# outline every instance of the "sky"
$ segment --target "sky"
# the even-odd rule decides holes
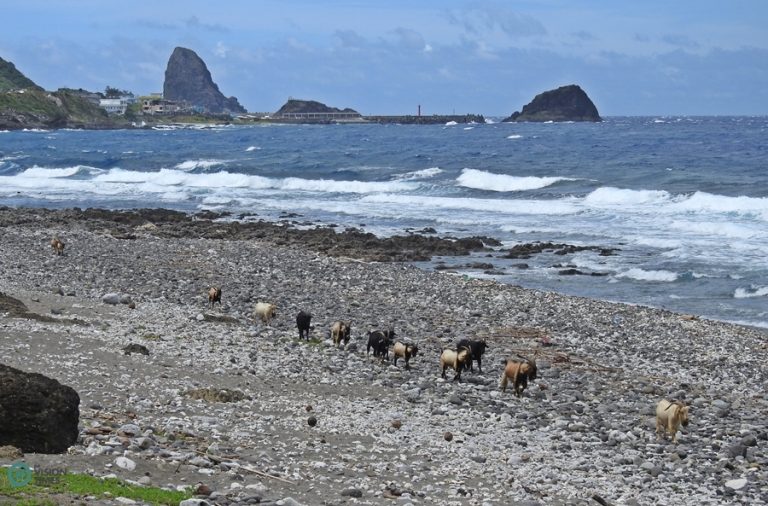
[[[0,55],[45,89],[65,87],[102,91],[108,86],[129,90],[139,95],[162,91],[165,67],[176,45],[192,49],[204,60],[223,94],[236,97],[251,112],[277,111],[289,97],[316,100],[338,108],[350,107],[364,114],[415,114],[419,104],[423,114],[479,114],[505,117],[529,102],[536,94],[568,84],[581,85],[603,116],[712,115],[768,115],[768,0],[653,0],[633,1],[599,0],[258,0],[180,0],[112,2],[101,0],[2,0]]]

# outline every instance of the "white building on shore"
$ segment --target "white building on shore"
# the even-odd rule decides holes
[[[124,115],[129,105],[136,102],[135,96],[130,95],[117,98],[103,98],[99,100],[99,106],[106,110],[108,114]]]

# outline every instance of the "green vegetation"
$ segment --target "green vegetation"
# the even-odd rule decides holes
[[[320,346],[323,342],[323,340],[318,338],[312,338],[308,340],[304,341],[303,339],[301,340],[296,339],[294,340],[300,342],[304,342],[308,345],[313,346]]]
[[[133,93],[127,90],[122,90],[110,86],[106,86],[105,91],[101,94],[106,98],[119,98],[125,96],[133,95]]]
[[[11,111],[22,114],[27,114],[45,118],[52,123],[64,120],[65,114],[54,101],[45,91],[29,90],[0,93],[0,111]]]
[[[131,485],[116,479],[102,479],[88,475],[80,474],[66,474],[59,476],[55,482],[44,485],[37,485],[34,480],[31,484],[19,487],[11,487],[5,472],[0,472],[0,504],[10,504],[34,506],[53,505],[59,503],[54,496],[58,494],[73,494],[81,496],[110,497],[123,497],[156,505],[176,505],[183,500],[193,497],[190,491],[181,492],[165,490],[155,487],[146,487]]]
[[[69,126],[109,127],[113,124],[104,110],[88,101],[75,91],[63,89],[56,92],[50,93],[37,89],[27,89],[19,91],[11,91],[0,93],[0,118],[4,116],[11,117],[20,123],[22,127],[44,127],[55,128]]]
[[[43,90],[19,71],[16,68],[13,63],[0,58],[0,92],[11,90],[30,88],[38,90]]]

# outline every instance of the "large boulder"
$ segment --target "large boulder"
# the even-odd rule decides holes
[[[4,365],[0,363],[0,445],[12,445],[27,453],[63,453],[77,440],[78,434],[79,410],[80,397],[75,390],[41,374],[29,373]]]
[[[210,73],[204,61],[192,50],[176,46],[169,60],[165,73],[165,78],[163,90],[163,97],[168,100],[188,103],[193,106],[201,107],[211,113],[247,113],[246,109],[241,105],[235,97],[225,97],[213,81]]]
[[[552,121],[556,122],[571,121],[578,121],[599,122],[601,119],[594,104],[584,91],[577,85],[568,85],[539,94],[528,104],[523,107],[522,112],[516,112],[502,121],[507,122],[541,122]]]

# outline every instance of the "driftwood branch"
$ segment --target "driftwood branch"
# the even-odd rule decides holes
[[[239,465],[236,461],[236,457],[222,456],[221,457],[212,455],[206,451],[200,450],[193,450],[197,453],[208,458],[217,464],[223,462],[234,463],[238,464],[239,468],[260,476],[277,480],[287,483],[295,485],[295,482],[276,476],[268,474],[248,466]]]
[[[252,473],[256,474],[256,475],[276,480],[293,485],[297,484],[290,480],[276,476],[265,473],[256,469],[254,469],[248,466],[241,466],[240,468]]]

